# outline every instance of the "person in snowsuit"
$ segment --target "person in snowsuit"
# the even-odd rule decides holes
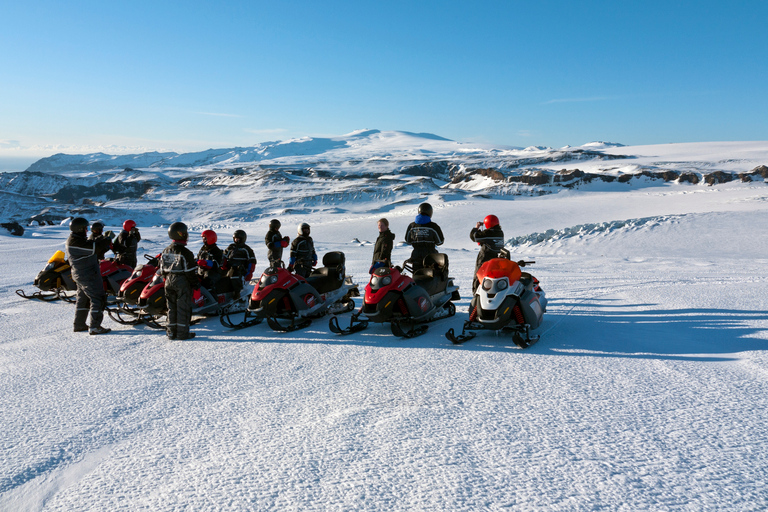
[[[109,239],[93,240],[88,240],[87,236],[88,222],[85,218],[79,217],[72,220],[70,227],[71,233],[65,244],[65,248],[69,264],[71,268],[71,275],[77,287],[76,298],[76,309],[74,323],[74,332],[81,332],[88,331],[92,335],[109,333],[111,329],[102,327],[103,315],[107,299],[101,275],[98,256],[101,251],[106,252],[109,247]],[[90,327],[86,322],[90,313]]]
[[[190,332],[190,327],[193,305],[193,290],[200,289],[200,283],[196,272],[197,267],[194,255],[186,246],[188,238],[187,226],[181,222],[175,222],[169,226],[168,234],[173,242],[161,252],[158,273],[165,278],[164,288],[168,312],[168,318],[167,335],[169,339],[184,340],[194,338],[196,333]]]
[[[389,222],[385,217],[378,220],[377,226],[379,233],[378,237],[375,243],[372,264],[369,270],[369,274],[373,273],[375,269],[383,266],[388,267],[392,267],[391,256],[394,244],[395,236],[389,229]]]
[[[317,263],[317,255],[315,251],[313,240],[310,234],[310,224],[303,223],[298,226],[297,232],[297,236],[293,241],[291,245],[290,256],[288,270],[306,278],[311,274],[312,269]]]
[[[114,238],[114,234],[111,230],[103,233],[104,225],[101,221],[96,221],[91,226],[91,234],[88,238],[89,241],[99,241],[104,239],[108,242],[99,244],[100,249],[97,255],[98,259],[101,260],[105,259],[106,252],[112,249],[112,239]]]
[[[275,268],[283,266],[282,257],[283,249],[289,246],[290,240],[288,236],[283,237],[279,231],[281,224],[279,220],[274,219],[269,222],[269,230],[265,237],[265,243],[268,248],[268,258],[270,267],[275,267]]]
[[[233,243],[228,246],[224,251],[224,268],[226,271],[226,276],[231,279],[233,287],[238,291],[244,287],[244,283],[251,280],[256,266],[257,260],[253,251],[246,243],[247,235],[244,230],[236,230],[233,235]]]
[[[201,280],[201,285],[213,293],[216,285],[221,280],[221,267],[223,263],[223,251],[216,245],[217,239],[217,234],[212,230],[204,230],[201,235],[203,241],[203,245],[198,252],[197,257],[197,272]]]
[[[410,259],[411,265],[414,272],[424,267],[423,262],[424,258],[429,254],[434,254],[439,252],[435,247],[444,244],[444,236],[439,226],[431,220],[433,213],[433,207],[428,203],[422,203],[418,208],[418,213],[414,221],[408,226],[405,236],[405,241],[413,247]]]
[[[135,222],[132,220],[126,220],[123,224],[123,229],[118,235],[113,244],[113,251],[116,255],[115,262],[125,264],[135,268],[137,264],[137,254],[138,244],[141,239],[141,237]]]
[[[480,249],[476,261],[475,274],[472,287],[474,293],[479,285],[477,277],[477,273],[482,264],[494,258],[498,257],[500,251],[504,245],[504,236],[498,218],[494,215],[487,215],[483,222],[477,222],[476,226],[470,232],[470,239],[480,245]],[[486,228],[481,230],[481,225]]]

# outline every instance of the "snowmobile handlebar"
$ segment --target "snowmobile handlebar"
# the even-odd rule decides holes
[[[535,264],[535,261],[530,261],[520,260],[516,263],[521,267],[524,267],[531,264]]]

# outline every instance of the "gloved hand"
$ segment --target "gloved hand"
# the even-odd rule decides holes
[[[213,266],[211,260],[204,260],[200,259],[202,260],[197,260],[197,263],[198,267],[209,270],[213,268]]]
[[[525,260],[520,260],[516,263],[521,267],[525,267]]]
[[[250,282],[253,277],[253,273],[251,272],[247,274],[244,279],[245,279],[245,282]]]
[[[221,269],[225,271],[229,269],[228,261],[225,257],[221,266]]]
[[[113,231],[111,230],[107,230],[109,231],[104,232],[104,236],[109,239],[111,240],[114,239],[115,235]]]
[[[288,271],[292,273],[294,270],[294,266],[293,264],[289,264],[287,268]]]
[[[315,255],[312,260],[312,267],[315,267],[317,264],[317,258]]]
[[[289,243],[287,240],[283,239],[280,243],[281,247],[284,248],[288,247]]]

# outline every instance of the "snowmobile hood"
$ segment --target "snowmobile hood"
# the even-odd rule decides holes
[[[520,279],[522,275],[519,265],[515,262],[507,259],[499,258],[494,258],[483,264],[477,272],[477,277],[480,282],[482,282],[484,278],[496,279],[505,277],[509,278],[510,284]]]

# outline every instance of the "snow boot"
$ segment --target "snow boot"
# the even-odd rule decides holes
[[[89,334],[93,335],[104,334],[111,332],[111,328],[105,328],[101,326],[96,326],[98,327],[91,327],[89,331]]]

